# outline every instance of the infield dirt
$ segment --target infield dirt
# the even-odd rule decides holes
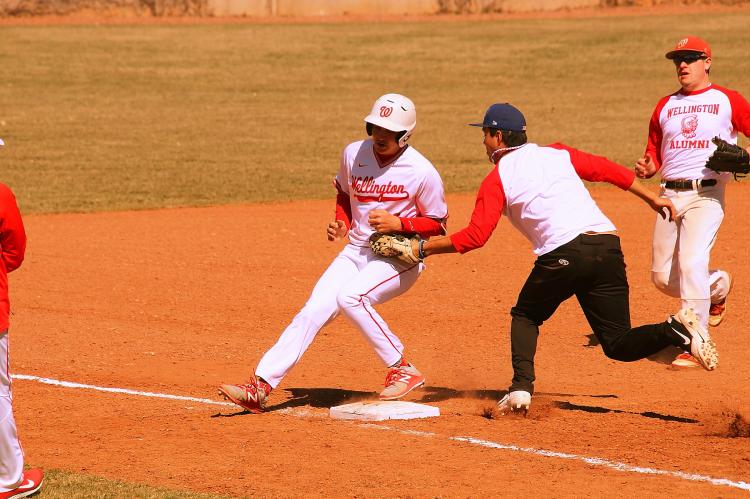
[[[750,346],[747,341],[748,281],[744,251],[749,245],[743,215],[750,210],[750,186],[734,183],[728,187],[727,214],[713,253],[714,261],[736,277],[727,319],[713,333],[721,352],[717,371],[668,369],[670,354],[629,364],[610,361],[590,339],[591,332],[575,301],[568,301],[542,329],[537,359],[538,389],[528,418],[492,418],[489,410],[510,383],[509,311],[534,259],[528,245],[503,218],[487,247],[468,254],[430,257],[426,273],[409,293],[379,308],[406,345],[409,358],[427,375],[427,385],[407,399],[439,406],[442,416],[429,420],[389,422],[386,428],[328,420],[327,407],[376,396],[386,371],[357,332],[340,317],[323,330],[298,366],[272,395],[269,413],[254,416],[226,407],[57,387],[24,380],[14,382],[15,411],[29,464],[178,489],[249,496],[326,496],[433,497],[525,495],[630,497],[659,495],[745,497],[739,489],[667,475],[651,475],[621,471],[569,459],[473,446],[449,437],[472,437],[499,443],[600,458],[629,465],[747,482],[750,477],[750,440],[747,433]],[[25,265],[12,276],[12,371],[94,385],[215,399],[218,383],[243,381],[307,297],[315,281],[342,246],[325,241],[324,227],[333,210],[330,200],[293,203],[74,215],[28,215],[29,250]],[[649,282],[651,211],[632,196],[613,188],[593,188],[594,198],[620,229],[631,285],[631,312],[634,324],[660,321],[678,308],[678,301],[659,294]],[[475,198],[470,194],[449,196],[452,231],[466,223]]]

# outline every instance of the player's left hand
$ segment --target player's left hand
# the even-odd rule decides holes
[[[402,230],[401,220],[397,217],[389,213],[385,210],[379,209],[371,210],[368,216],[368,222],[373,229],[380,233],[389,233],[398,232]]]
[[[661,197],[657,197],[652,200],[649,203],[653,210],[655,211],[664,219],[668,218],[670,222],[674,220],[677,215],[677,211],[670,199]]]

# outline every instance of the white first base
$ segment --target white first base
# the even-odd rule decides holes
[[[439,408],[423,404],[401,401],[377,401],[375,402],[360,402],[347,404],[330,408],[329,413],[330,417],[334,419],[374,421],[379,421],[393,419],[415,419],[420,418],[435,417],[440,415]]]

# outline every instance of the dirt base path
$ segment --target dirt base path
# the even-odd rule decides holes
[[[727,320],[714,331],[722,359],[718,371],[668,369],[669,355],[631,364],[608,360],[597,346],[589,346],[591,333],[575,301],[567,302],[542,329],[538,357],[538,390],[529,418],[488,419],[485,413],[502,394],[511,379],[508,312],[534,260],[528,245],[504,219],[486,247],[470,254],[432,257],[424,275],[410,292],[379,309],[407,346],[409,358],[427,375],[428,385],[407,398],[440,407],[440,418],[366,425],[329,420],[326,408],[349,401],[375,398],[386,372],[358,332],[339,318],[322,331],[304,358],[272,396],[270,413],[250,416],[227,406],[55,386],[18,378],[14,385],[16,416],[29,463],[148,484],[199,491],[254,496],[499,496],[503,495],[592,496],[672,495],[681,497],[746,496],[737,483],[750,481],[750,440],[744,420],[750,413],[750,347],[746,323],[750,282],[743,253],[750,243],[743,214],[750,211],[750,186],[733,183],[728,192],[728,212],[712,257],[736,277]],[[12,278],[12,372],[99,386],[218,400],[217,384],[243,381],[306,299],[315,281],[342,246],[325,241],[324,228],[332,209],[328,202],[74,215],[26,216],[29,239],[27,262]],[[651,211],[618,189],[594,189],[595,199],[621,230],[631,286],[633,323],[658,322],[678,308],[678,301],[660,295],[649,282]],[[452,230],[464,226],[473,205],[473,195],[450,196]]]

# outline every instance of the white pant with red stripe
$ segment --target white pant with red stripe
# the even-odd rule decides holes
[[[395,259],[387,259],[375,255],[369,247],[361,247],[348,244],[334,260],[316,284],[307,302],[282,334],[276,343],[261,359],[255,373],[275,388],[289,371],[295,366],[311,343],[320,329],[342,312],[361,331],[386,366],[394,365],[402,356],[403,345],[373,306],[387,301],[405,292],[414,285],[424,268],[424,264],[407,264]]]
[[[660,196],[670,198],[677,210],[677,217],[674,223],[657,216],[654,230],[653,243],[652,280],[658,289],[667,294],[682,299],[681,306],[693,308],[698,316],[704,328],[708,328],[709,313],[710,305],[724,300],[729,292],[730,284],[728,272],[718,269],[709,269],[710,253],[715,243],[720,226],[724,217],[724,183],[711,187],[703,188],[698,192],[663,189]]]
[[[12,409],[11,380],[9,376],[8,331],[0,332],[0,492],[5,492],[19,486],[23,479],[23,470],[24,456],[17,435],[17,431]]]

